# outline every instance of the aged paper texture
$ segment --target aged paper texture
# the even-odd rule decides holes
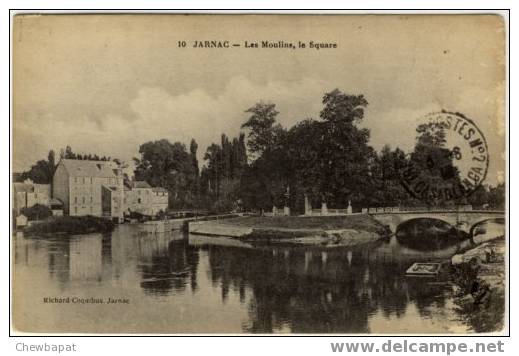
[[[499,333],[506,329],[505,120],[505,23],[499,15],[317,15],[37,14],[14,16],[12,43],[12,217],[12,329],[20,333],[109,333],[198,334],[283,333],[440,334]]]

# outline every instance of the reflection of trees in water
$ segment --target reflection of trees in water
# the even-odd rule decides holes
[[[140,252],[140,266],[142,277],[141,286],[147,294],[164,295],[168,294],[172,291],[184,291],[189,282],[192,292],[198,290],[197,281],[197,268],[199,259],[199,255],[197,249],[188,245],[187,239],[182,239],[172,240],[163,245],[163,241],[148,237],[139,241]]]
[[[49,244],[48,251],[48,268],[51,279],[56,279],[62,286],[66,284],[69,280],[70,256],[70,246],[68,238],[61,241],[53,241]]]
[[[441,310],[446,310],[446,297],[445,299],[446,292],[452,289],[450,284],[442,282],[435,282],[434,280],[430,280],[426,278],[421,278],[412,278],[408,279],[408,293],[410,301],[414,302],[420,315],[423,317],[429,317],[431,314],[430,306],[434,306]]]
[[[243,301],[244,286],[249,286],[254,294],[249,305],[250,323],[243,328],[249,332],[272,332],[288,325],[292,332],[314,332],[318,333],[343,332],[361,333],[368,332],[368,317],[380,308],[385,316],[393,315],[400,316],[404,314],[406,306],[410,300],[416,300],[419,309],[425,313],[425,308],[437,299],[439,286],[425,288],[421,285],[413,285],[424,293],[413,291],[408,286],[409,282],[405,277],[401,266],[394,263],[368,263],[365,251],[338,249],[325,251],[290,249],[244,249],[211,245],[208,249],[213,285],[219,284],[222,289],[222,297],[224,302],[230,289],[240,290],[240,297]]]

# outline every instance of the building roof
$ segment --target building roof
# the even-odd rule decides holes
[[[133,184],[133,188],[153,188],[145,181],[134,181]]]
[[[113,169],[113,163],[109,161],[76,160],[72,159],[62,159],[59,164],[63,164],[68,173],[72,177],[92,177],[109,178],[113,178],[118,177],[117,169]]]
[[[60,200],[56,198],[51,198],[49,201],[49,205],[54,206],[63,206],[63,202]]]

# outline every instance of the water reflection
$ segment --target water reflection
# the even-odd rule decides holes
[[[132,304],[123,310],[105,309],[101,311],[114,320],[100,320],[97,312],[78,306],[69,314],[82,317],[82,329],[76,331],[193,332],[251,332],[340,333],[396,332],[387,324],[386,330],[379,330],[380,323],[395,320],[408,321],[410,332],[445,332],[446,328],[459,331],[462,326],[449,311],[447,301],[451,292],[448,284],[419,278],[408,279],[404,273],[411,263],[421,259],[427,260],[448,258],[462,246],[458,244],[442,250],[423,252],[400,245],[395,238],[360,248],[307,248],[255,246],[223,238],[206,238],[175,233],[156,235],[141,235],[135,226],[122,225],[109,235],[92,234],[67,238],[37,239],[15,238],[16,289],[23,290],[29,287],[23,283],[38,275],[40,282],[33,290],[34,296],[19,298],[20,313],[38,298],[73,293],[88,296],[122,296],[132,299]],[[69,315],[62,315],[51,326],[42,321],[42,328],[75,328],[62,321]],[[412,328],[417,316],[434,322],[424,330]],[[67,313],[66,308],[45,310],[54,313]]]
[[[434,304],[440,307],[444,306],[444,294],[447,284],[432,284],[420,279],[409,280],[404,276],[402,267],[398,263],[369,260],[372,255],[365,249],[350,250],[336,249],[327,251],[307,249],[303,250],[295,249],[286,254],[287,250],[266,249],[257,250],[232,247],[208,246],[209,258],[213,283],[221,285],[223,300],[230,289],[242,293],[246,285],[251,286],[253,297],[249,308],[250,322],[245,327],[245,331],[265,333],[282,330],[288,326],[292,332],[303,333],[331,333],[335,332],[354,333],[369,333],[369,318],[380,309],[386,317],[393,315],[398,317],[404,315],[408,303],[416,303],[420,314],[426,316],[430,315],[428,308]]]
[[[189,282],[192,291],[196,291],[198,287],[197,282],[197,268],[199,260],[198,252],[196,248],[189,246],[187,239],[175,239],[169,242],[161,239],[157,240],[154,236],[139,239],[140,257],[139,261],[141,270],[142,279],[140,284],[146,293],[152,294],[166,295],[173,291],[184,291]]]

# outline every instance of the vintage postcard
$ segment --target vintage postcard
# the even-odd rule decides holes
[[[20,14],[13,17],[12,46],[12,185],[11,212],[12,329],[13,333],[149,334],[443,334],[506,333],[508,316],[506,208],[506,20],[499,14],[286,15],[273,14]]]

